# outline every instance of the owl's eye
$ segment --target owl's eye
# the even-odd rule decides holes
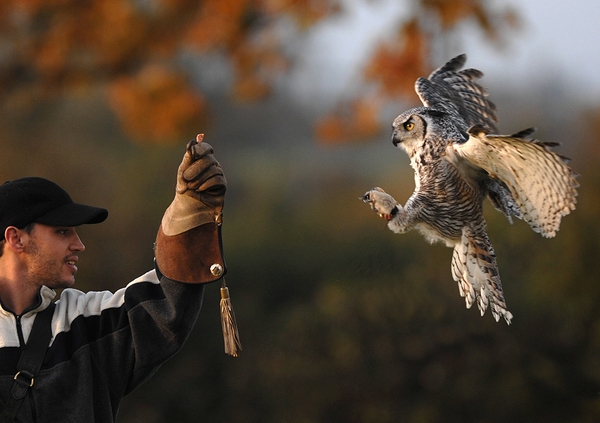
[[[414,124],[413,122],[406,122],[404,125],[404,126],[407,131],[411,131],[413,130],[415,125]]]

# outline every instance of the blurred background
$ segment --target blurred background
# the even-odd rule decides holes
[[[600,418],[600,227],[599,214],[600,46],[600,3],[592,0],[573,2],[460,0],[3,0],[0,4],[0,178],[6,180],[28,175],[45,176],[65,187],[76,200],[109,208],[108,222],[79,229],[87,248],[80,261],[77,286],[83,290],[115,290],[153,266],[152,244],[163,212],[174,196],[175,174],[187,141],[202,131],[215,149],[229,182],[223,230],[229,284],[244,350],[237,359],[223,354],[218,284],[208,286],[200,319],[185,347],[123,402],[119,416],[120,423],[188,422],[303,423],[338,422],[597,422]],[[374,186],[381,186],[403,203],[415,187],[407,156],[390,143],[390,124],[395,115],[418,104],[413,81],[463,51],[469,55],[468,65],[485,71],[483,82],[498,107],[501,133],[511,133],[535,125],[539,139],[563,144],[556,150],[572,158],[581,184],[578,209],[565,218],[556,239],[543,239],[520,221],[512,225],[490,206],[486,210],[490,237],[497,253],[507,304],[515,317],[511,326],[466,307],[450,274],[451,249],[429,244],[418,234],[394,235],[358,197]]]

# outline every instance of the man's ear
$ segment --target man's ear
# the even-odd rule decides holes
[[[16,252],[22,252],[24,247],[24,242],[23,244],[22,237],[24,232],[13,226],[10,226],[6,228],[4,235],[6,242],[6,248],[10,248]]]

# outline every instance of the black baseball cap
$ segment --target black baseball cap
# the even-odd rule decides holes
[[[75,203],[66,191],[53,182],[40,177],[27,177],[5,182],[0,187],[0,240],[4,238],[4,232],[8,226],[14,226],[21,229],[31,223],[39,223],[54,226],[65,226],[69,227],[103,222],[109,214],[106,209]]]

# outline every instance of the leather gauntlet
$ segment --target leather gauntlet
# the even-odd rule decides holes
[[[186,152],[178,169],[175,198],[165,212],[157,235],[155,255],[158,268],[168,278],[182,282],[203,283],[215,281],[221,278],[226,272],[222,251],[220,224],[227,183],[221,167],[213,155],[213,149],[209,144],[202,142],[204,134],[199,134],[196,138],[188,143]]]

